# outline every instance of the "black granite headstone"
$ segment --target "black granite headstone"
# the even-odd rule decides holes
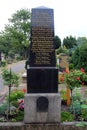
[[[54,41],[54,24],[53,9],[43,8],[34,8],[33,10],[32,8],[31,24],[31,38],[30,55],[30,66],[37,67],[44,66],[42,67],[47,66],[45,67],[49,66],[50,67],[55,66],[56,62],[55,58]]]
[[[30,52],[29,63],[30,67],[31,68],[27,69],[27,92],[30,93],[53,93],[58,92],[58,69],[56,69],[56,60],[55,55],[54,38],[54,16],[53,9],[45,8],[34,8],[32,9],[31,18],[31,35]]]

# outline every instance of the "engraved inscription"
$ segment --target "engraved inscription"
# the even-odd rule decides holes
[[[32,12],[31,27],[31,38],[30,53],[30,57],[33,57],[30,60],[30,66],[55,66],[55,56],[54,41],[54,28],[53,11],[51,8],[50,10],[46,9],[36,9],[34,10],[33,8]]]
[[[36,54],[35,55],[36,60],[35,58],[35,64],[51,64],[50,58],[50,54],[53,53],[54,53],[54,49],[53,38],[54,40],[53,33],[53,29],[49,28],[37,27],[33,27],[32,30],[32,38],[31,39],[32,45],[31,49],[32,53]]]

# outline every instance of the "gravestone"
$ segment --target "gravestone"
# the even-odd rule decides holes
[[[62,72],[67,68],[65,67],[69,67],[69,56],[66,54],[61,54],[59,60],[59,71]]]
[[[28,93],[41,93],[58,92],[58,70],[55,68],[56,64],[55,54],[54,43],[54,20],[53,11],[52,9],[44,8],[34,8],[33,10],[32,8],[31,25],[31,39],[30,50],[30,54],[29,61],[30,69],[27,70],[27,86]]]
[[[58,70],[56,67],[56,61],[54,43],[54,16],[53,9],[51,9],[43,7],[38,7],[40,8],[34,8],[32,9],[31,18],[31,39],[30,48],[29,65],[27,68],[27,93],[25,96],[25,117],[24,119],[25,123],[37,123],[56,122],[60,122],[60,107],[61,105],[60,96],[58,93]]]

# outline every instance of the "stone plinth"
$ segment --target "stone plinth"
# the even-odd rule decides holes
[[[24,122],[27,123],[47,123],[56,122],[60,122],[61,120],[61,100],[60,95],[58,92],[57,94],[53,93],[39,93],[37,94],[26,94],[25,96],[24,105],[25,105],[24,109],[25,107],[24,112]]]

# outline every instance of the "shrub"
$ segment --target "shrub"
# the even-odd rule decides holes
[[[69,113],[71,112],[62,111],[61,114],[61,121],[64,122],[62,121],[67,121],[72,122],[74,119],[73,114]]]
[[[6,61],[1,61],[1,66],[4,67],[7,65]]]
[[[70,112],[73,113],[77,115],[81,114],[81,105],[79,101],[77,100],[75,101],[73,101],[70,106]]]
[[[62,100],[67,100],[66,94],[66,90],[61,90],[60,92]]]
[[[73,63],[75,68],[77,69],[81,69],[79,68],[83,67],[87,73],[87,43],[84,44],[80,45],[82,46],[77,47],[77,48],[73,54],[72,57],[72,63]]]
[[[18,75],[15,73],[11,71],[11,68],[10,70],[4,69],[2,71],[2,77],[4,81],[4,84],[9,86],[11,83],[11,87],[14,86],[14,87],[18,87],[19,83],[19,75]]]
[[[19,90],[15,90],[17,91],[12,91],[10,95],[10,100],[11,102],[16,101],[19,99],[24,98],[24,92],[23,92]],[[7,101],[9,98],[9,96],[7,96]]]
[[[20,111],[20,109],[18,114],[14,119],[17,121],[23,121],[24,117],[24,111]]]
[[[69,65],[69,70],[70,70],[74,69],[74,65],[75,64],[71,63]]]
[[[8,105],[9,104],[5,103],[1,105],[0,108],[0,114],[4,114],[4,112],[8,109]]]

